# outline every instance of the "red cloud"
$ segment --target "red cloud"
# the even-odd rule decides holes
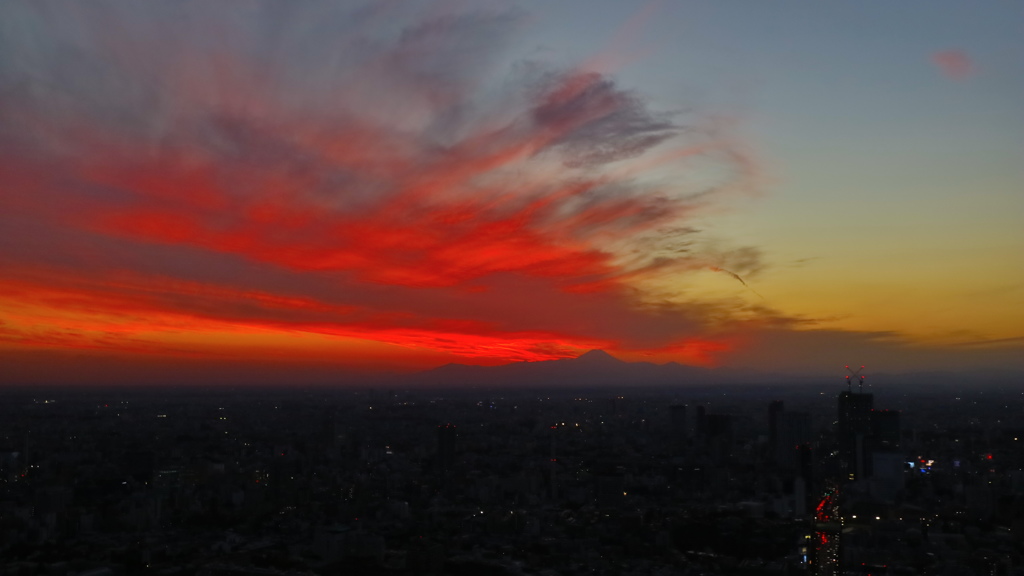
[[[950,50],[937,52],[932,55],[932,61],[941,70],[944,75],[953,80],[962,80],[973,74],[974,66],[969,56],[964,52],[960,50]]]
[[[448,14],[421,21],[412,15],[397,32],[373,11],[337,16],[340,29],[313,27],[293,35],[274,14],[251,10],[252,26],[233,24],[239,15],[216,8],[171,29],[160,15],[126,4],[112,6],[123,26],[114,32],[97,18],[69,19],[61,12],[14,6],[40,21],[40,41],[28,46],[0,37],[0,53],[17,54],[34,66],[0,75],[0,121],[11,128],[0,133],[4,187],[0,194],[0,261],[10,273],[2,301],[21,329],[8,328],[6,342],[90,347],[173,353],[158,334],[172,331],[299,334],[362,339],[476,359],[541,360],[595,347],[684,351],[707,362],[720,347],[703,335],[731,317],[723,308],[699,304],[686,308],[643,305],[644,283],[655,275],[706,268],[708,257],[679,246],[686,218],[722,190],[748,181],[753,169],[733,143],[707,130],[686,130],[681,118],[654,111],[636,94],[601,73],[534,63],[498,68],[497,38],[512,39],[518,17],[508,14]],[[654,167],[673,173],[659,180],[640,178]],[[290,25],[324,17],[298,10]],[[71,42],[77,62],[62,60]],[[167,5],[160,10],[194,10],[183,5]]]

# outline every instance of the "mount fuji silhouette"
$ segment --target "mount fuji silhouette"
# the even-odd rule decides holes
[[[413,380],[420,384],[448,386],[471,386],[475,385],[504,386],[587,387],[591,386],[636,385],[707,384],[715,381],[713,370],[674,363],[658,364],[647,362],[625,362],[602,350],[591,350],[577,357],[543,361],[519,362],[496,366],[477,366],[453,363],[413,375]]]

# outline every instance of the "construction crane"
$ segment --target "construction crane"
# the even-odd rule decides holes
[[[852,384],[854,380],[857,380],[859,388],[859,393],[863,393],[863,387],[865,376],[860,373],[866,368],[862,365],[858,370],[852,370],[848,364],[844,367],[849,374],[845,377],[848,387],[848,391],[852,391]]]

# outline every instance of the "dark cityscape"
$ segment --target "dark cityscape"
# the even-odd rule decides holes
[[[11,389],[2,394],[0,450],[0,573],[12,575],[195,574],[560,574],[740,575],[871,574],[1012,576],[1024,573],[1024,460],[1021,392],[971,387],[862,389],[836,382],[785,386],[676,386],[557,390],[464,388],[396,390],[308,389]]]

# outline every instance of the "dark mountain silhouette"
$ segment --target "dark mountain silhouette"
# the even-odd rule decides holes
[[[587,386],[628,385],[710,384],[721,380],[728,375],[714,370],[675,363],[657,364],[646,362],[625,362],[602,350],[591,350],[578,357],[536,362],[518,362],[492,367],[466,365],[453,363],[413,375],[411,380],[417,384],[462,386],[469,385],[580,387]]]

